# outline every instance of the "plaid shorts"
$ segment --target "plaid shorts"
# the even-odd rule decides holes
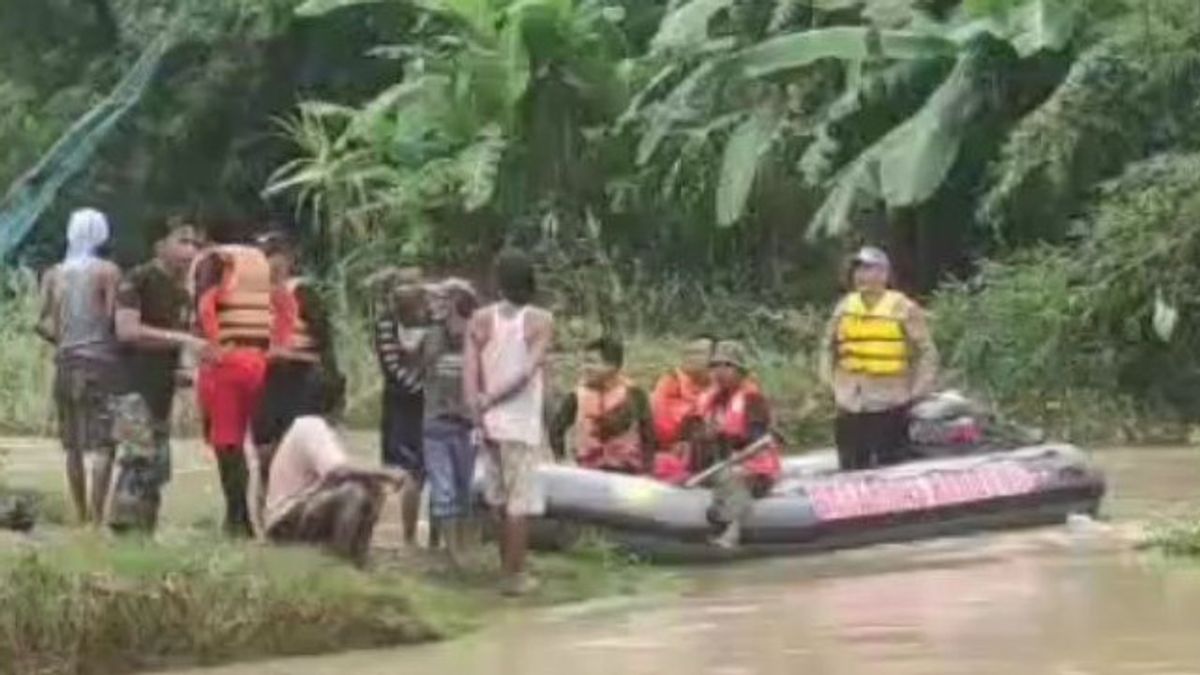
[[[113,452],[115,445],[112,435],[112,394],[114,390],[114,368],[110,363],[81,359],[58,361],[54,383],[54,398],[57,410],[60,440],[65,450],[72,452],[89,451]]]
[[[509,516],[541,516],[545,509],[545,498],[536,469],[546,460],[546,453],[541,447],[513,441],[501,441],[489,445],[482,454],[484,463],[484,498],[489,505],[495,508],[503,508]]]

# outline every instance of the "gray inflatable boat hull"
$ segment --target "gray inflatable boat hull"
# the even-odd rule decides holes
[[[547,505],[545,517],[535,525],[534,546],[553,549],[584,525],[598,528],[623,548],[651,560],[694,562],[755,556],[795,554],[977,532],[985,530],[1063,523],[1071,514],[1097,514],[1105,489],[1104,476],[1077,447],[1057,444],[955,458],[917,461],[883,469],[841,473],[836,471],[836,455],[830,451],[785,459],[783,477],[771,495],[755,502],[754,510],[743,529],[741,547],[732,553],[707,544],[711,531],[705,515],[712,496],[707,489],[684,490],[646,478],[609,474],[567,466],[546,466],[539,470]]]

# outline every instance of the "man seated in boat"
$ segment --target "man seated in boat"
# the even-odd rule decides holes
[[[566,431],[574,426],[576,434],[575,458],[579,466],[604,471],[632,474],[646,474],[651,467],[656,445],[648,398],[646,394],[623,374],[624,348],[618,339],[605,337],[593,341],[586,346],[581,379],[575,390],[566,397],[555,414],[550,429],[551,445],[557,457],[564,456]]]
[[[712,380],[710,388],[700,397],[699,409],[704,423],[692,444],[691,470],[698,472],[732,458],[739,461],[731,461],[708,481],[714,494],[707,516],[718,533],[712,542],[726,549],[739,545],[742,523],[752,509],[753,501],[768,494],[781,473],[780,447],[771,435],[771,416],[769,404],[758,385],[750,378],[744,347],[736,341],[725,340],[715,343],[710,363]],[[765,439],[760,451],[739,458],[738,453]]]
[[[371,469],[352,466],[342,440],[330,421],[331,417],[340,406],[342,394],[337,382],[326,381],[306,387],[300,414],[282,437],[270,467],[266,497],[265,536],[273,542],[304,544],[322,547],[334,554],[360,565],[364,563],[385,496],[384,487],[403,488],[410,478],[402,471],[391,469]],[[319,371],[313,371],[312,377],[320,377]]]
[[[660,452],[656,455],[653,470],[656,477],[669,482],[676,482],[686,477],[687,458],[689,454],[687,439],[695,435],[692,431],[701,420],[699,405],[701,397],[710,385],[709,361],[712,355],[713,341],[712,337],[700,337],[686,344],[681,363],[677,368],[661,377],[656,385],[651,398],[651,406],[656,438]]]

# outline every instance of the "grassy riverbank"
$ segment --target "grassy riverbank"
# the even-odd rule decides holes
[[[1150,527],[1142,541],[1142,545],[1147,548],[1159,551],[1169,556],[1200,558],[1200,516],[1193,516],[1184,518],[1175,518],[1157,523]]]
[[[382,553],[370,571],[359,571],[311,551],[232,543],[194,531],[174,531],[157,543],[118,541],[84,533],[56,534],[52,543],[24,543],[0,538],[0,672],[4,675],[106,675],[166,667],[187,666],[398,645],[448,638],[479,627],[488,615],[514,605],[541,605],[644,590],[662,578],[601,546],[589,543],[567,554],[535,557],[533,567],[545,586],[527,600],[500,603],[494,591],[495,571],[490,555],[463,572],[450,572],[429,555]]]

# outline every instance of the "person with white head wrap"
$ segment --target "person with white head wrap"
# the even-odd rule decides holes
[[[103,523],[115,446],[112,435],[111,398],[120,390],[119,351],[114,326],[114,312],[120,272],[116,265],[99,257],[98,250],[108,241],[110,233],[107,218],[96,209],[81,209],[73,212],[67,226],[67,251],[62,263],[49,270],[43,278],[42,305],[37,332],[56,346],[55,401],[58,412],[60,438],[66,453],[67,476],[79,520]],[[84,457],[87,452],[93,457],[91,494],[89,499]]]
[[[108,221],[104,214],[97,210],[89,208],[85,208],[74,211],[69,219],[67,231],[67,251],[63,261],[63,265],[76,266],[97,258],[97,251],[109,240],[110,230]]]

